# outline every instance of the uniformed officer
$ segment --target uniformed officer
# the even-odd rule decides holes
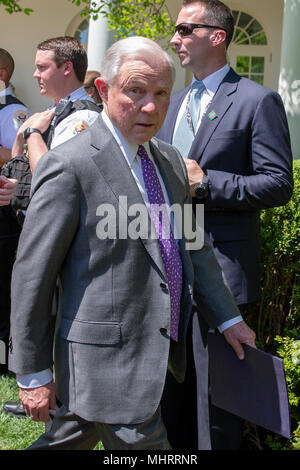
[[[66,36],[47,40],[38,45],[35,61],[36,68],[34,75],[38,82],[40,89],[40,94],[54,100],[54,107],[41,113],[34,114],[19,129],[13,148],[13,156],[21,155],[25,141],[28,146],[30,164],[32,171],[37,162],[48,149],[46,144],[41,135],[47,130],[54,116],[55,108],[61,99],[74,101],[79,100],[93,100],[86,92],[83,87],[87,66],[87,54],[82,45],[74,38]],[[88,109],[82,109],[71,114],[61,121],[54,129],[50,147],[53,148],[84,130],[97,119],[99,112]]]
[[[30,114],[28,110],[15,96],[10,85],[10,80],[14,70],[14,61],[11,55],[4,49],[0,48],[0,167],[11,158],[11,150],[19,127],[23,124]]]
[[[14,262],[16,249],[20,232],[20,227],[13,213],[9,204],[15,184],[2,176],[0,178],[0,283],[0,340],[6,344],[6,350],[8,345],[10,317],[10,287],[12,266]],[[11,158],[11,151],[17,132],[20,127],[30,115],[29,110],[15,96],[10,85],[10,80],[13,74],[15,65],[12,57],[9,52],[4,49],[0,48],[0,167]],[[7,370],[7,364],[0,364],[0,373],[5,373]]]

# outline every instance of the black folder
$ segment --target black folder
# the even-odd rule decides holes
[[[228,411],[252,423],[289,439],[290,435],[290,418],[288,396],[283,359],[243,344],[245,359],[240,361],[232,348],[221,334],[210,332],[208,334],[209,369],[211,392],[211,398],[213,405]]]

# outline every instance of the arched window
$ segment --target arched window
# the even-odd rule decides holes
[[[233,43],[239,45],[245,44],[250,45],[267,45],[267,38],[264,30],[262,26],[255,18],[244,12],[235,10],[233,12],[235,23]]]
[[[73,19],[68,26],[66,30],[66,35],[68,35],[74,37],[81,42],[86,49],[87,49],[88,41],[89,21],[87,18],[83,18],[81,17],[81,13],[79,12]]]
[[[270,50],[266,33],[263,27],[259,21],[248,13],[237,10],[233,10],[233,14],[235,23],[233,39],[229,51],[230,64],[236,71],[240,75],[261,84],[266,84],[269,78]]]
[[[89,21],[86,19],[84,19],[77,28],[74,34],[74,37],[83,44],[86,49],[87,47],[88,41]]]

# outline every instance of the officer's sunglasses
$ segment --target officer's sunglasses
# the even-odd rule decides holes
[[[175,26],[175,33],[178,32],[178,33],[181,37],[185,37],[190,35],[192,34],[194,29],[201,28],[205,28],[220,29],[226,32],[228,31],[224,28],[217,26],[200,24],[188,23],[182,23]]]

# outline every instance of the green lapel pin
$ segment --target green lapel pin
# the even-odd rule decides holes
[[[217,113],[215,111],[211,111],[208,115],[209,119],[212,121],[218,117]]]

